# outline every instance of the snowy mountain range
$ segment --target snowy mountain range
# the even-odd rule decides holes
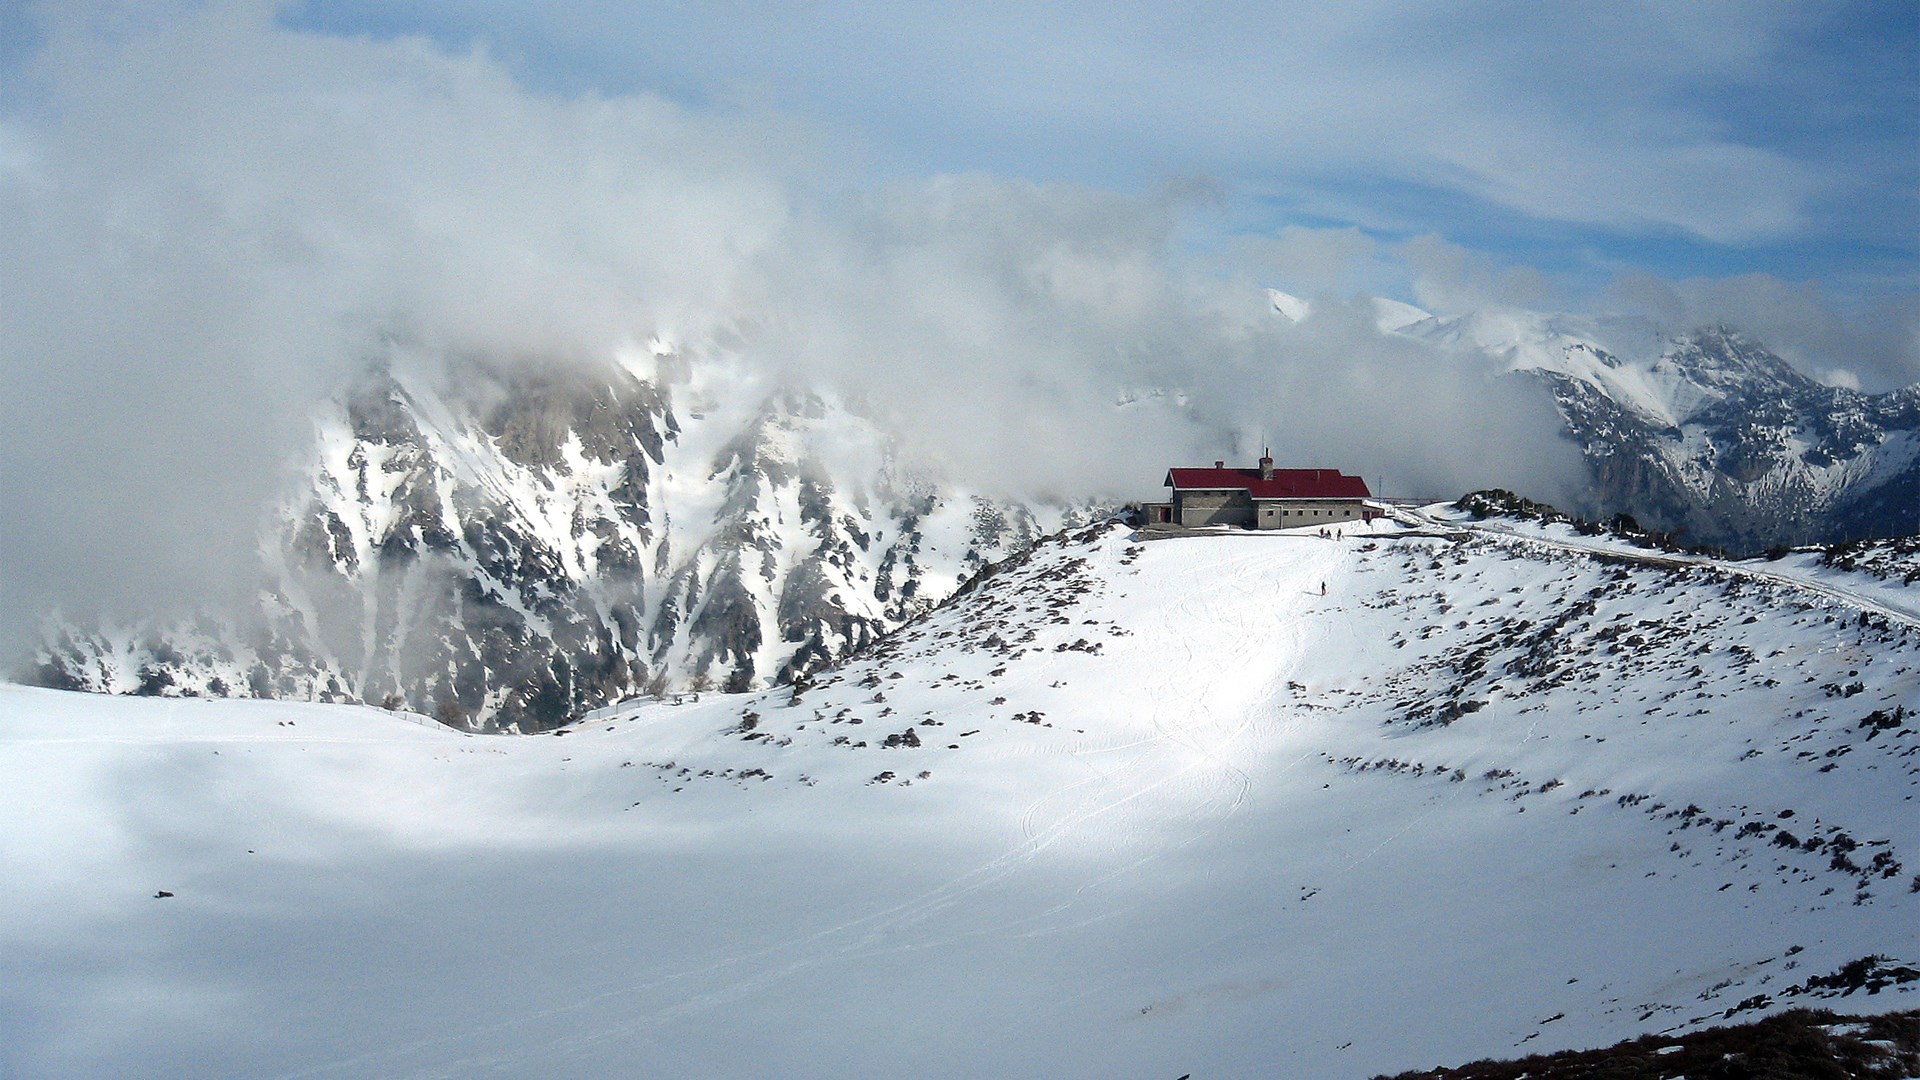
[[[920,479],[897,464],[887,435],[835,401],[774,386],[742,368],[714,362],[691,368],[664,351],[591,373],[561,368],[502,372],[471,364],[434,377],[397,362],[373,373],[321,416],[308,492],[285,506],[266,541],[267,569],[259,620],[212,619],[166,627],[56,627],[37,661],[36,681],[49,686],[123,693],[269,697],[407,705],[460,728],[542,730],[643,690],[752,687],[786,679],[852,653],[939,601],[984,565],[1014,553],[1071,518],[1062,508],[1000,503]]]
[[[1920,1001],[1920,548],[1910,539],[1736,562],[1652,548],[1473,502],[1483,516],[1439,505],[1323,539],[1313,530],[1145,538],[1110,523],[1045,538],[836,666],[773,689],[629,701],[542,738],[483,738],[410,714],[347,706],[113,698],[0,686],[0,826],[13,841],[0,885],[0,1072],[48,1077],[145,1074],[300,1076],[534,1075],[1301,1076],[1340,1078],[1684,1031],[1804,1004],[1880,1012]]]
[[[1380,332],[1484,353],[1513,373],[1540,380],[1551,390],[1567,433],[1585,458],[1589,484],[1574,509],[1597,518],[1626,513],[1645,526],[1679,534],[1692,542],[1752,553],[1772,547],[1920,534],[1920,383],[1877,395],[1815,382],[1759,343],[1726,326],[1705,327],[1671,338],[1605,320],[1513,310],[1484,311],[1442,319],[1408,305],[1379,300],[1376,305]],[[1272,298],[1277,314],[1296,321],[1311,316],[1311,305],[1282,294]]]
[[[400,705],[473,730],[543,730],[641,692],[775,686],[849,656],[944,600],[966,579],[1047,533],[1101,513],[1091,493],[1076,506],[984,496],[960,478],[913,471],[896,451],[895,435],[846,400],[776,380],[740,358],[691,361],[663,344],[603,366],[493,367],[474,361],[413,362],[400,350],[318,415],[310,473],[265,538],[259,612],[213,614],[184,624],[52,625],[26,676],[44,686],[120,693],[271,697]],[[1814,383],[1759,346],[1726,329],[1706,329],[1624,359],[1601,345],[1606,328],[1592,320],[1505,311],[1442,320],[1405,304],[1378,302],[1379,333],[1484,356],[1491,370],[1546,383],[1593,481],[1578,508],[1740,549],[1920,531],[1920,385],[1878,397]],[[1297,322],[1314,317],[1311,303],[1274,293],[1272,317]]]

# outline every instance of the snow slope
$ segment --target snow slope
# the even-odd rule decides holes
[[[1659,565],[1626,548],[1578,552],[1543,528],[1446,520],[1436,508],[1421,522],[1347,536],[1225,533],[1142,542],[1111,526],[1049,541],[833,672],[790,689],[617,706],[552,736],[479,737],[360,707],[93,697],[0,687],[0,831],[0,1072],[8,1075],[499,1076],[1349,1076],[1614,1039],[1822,999],[1821,977],[1866,954],[1919,961],[1920,628],[1854,589],[1883,579],[1823,569],[1820,590],[1736,573],[1725,564]],[[1912,1007],[1920,983],[1847,998],[1845,1008]]]

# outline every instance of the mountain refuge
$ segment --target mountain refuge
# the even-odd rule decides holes
[[[1275,469],[1270,452],[1262,456],[1254,469],[1226,468],[1224,460],[1216,460],[1211,468],[1170,468],[1163,485],[1173,490],[1169,501],[1141,504],[1146,524],[1185,527],[1224,525],[1252,529],[1277,529],[1320,526],[1356,520],[1371,522],[1384,512],[1366,501],[1372,496],[1362,477],[1347,475],[1333,468]]]

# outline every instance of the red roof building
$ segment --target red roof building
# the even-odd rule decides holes
[[[1371,521],[1381,512],[1364,501],[1372,496],[1363,479],[1331,469],[1274,469],[1271,456],[1262,456],[1256,469],[1228,468],[1219,460],[1210,468],[1171,468],[1163,484],[1173,490],[1170,502],[1145,504],[1147,523],[1191,527],[1222,525],[1256,529],[1276,529],[1321,526],[1356,520]]]

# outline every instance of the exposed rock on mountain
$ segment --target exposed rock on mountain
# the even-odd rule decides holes
[[[607,370],[500,371],[469,364],[438,379],[397,368],[376,373],[321,416],[309,494],[285,506],[269,540],[260,619],[246,624],[210,620],[162,629],[58,627],[37,661],[38,681],[60,687],[114,692],[292,697],[406,705],[458,726],[539,730],[639,692],[713,687],[739,690],[789,679],[844,656],[940,600],[982,564],[1020,549],[1062,513],[999,503],[914,478],[899,465],[884,434],[835,401],[763,385],[746,373],[716,365],[698,377],[666,356]]]
[[[1552,391],[1568,432],[1586,459],[1590,483],[1577,509],[1594,518],[1627,512],[1646,525],[1738,551],[1920,532],[1920,384],[1877,395],[1816,383],[1758,343],[1726,327],[1703,328],[1626,357],[1600,343],[1615,334],[1591,320],[1524,312],[1500,312],[1415,322],[1394,332],[1445,344],[1485,350],[1515,372],[1543,380]]]

